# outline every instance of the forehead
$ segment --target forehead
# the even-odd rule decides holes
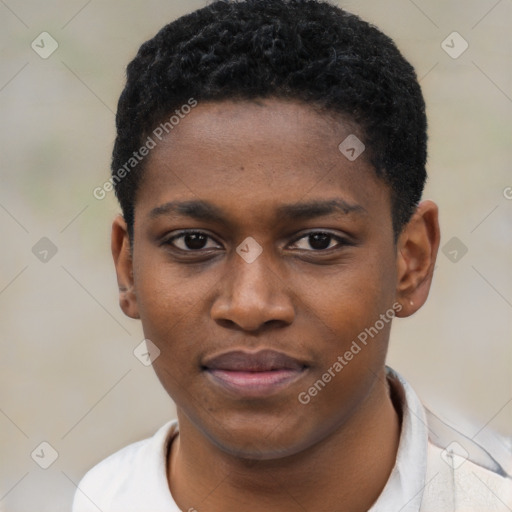
[[[377,177],[364,152],[357,158],[348,158],[344,141],[349,141],[349,149],[363,137],[356,125],[340,118],[323,114],[303,103],[273,99],[256,101],[220,102],[201,103],[180,121],[153,149],[146,162],[143,179],[137,197],[136,214],[149,214],[154,208],[172,201],[206,200],[224,210],[239,211],[245,210],[260,214],[264,210],[280,213],[283,204],[292,204],[299,200],[340,199],[349,204],[357,204],[364,208],[389,207],[389,194],[386,185]],[[361,146],[354,146],[358,153]]]

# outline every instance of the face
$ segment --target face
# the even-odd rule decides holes
[[[133,252],[130,257],[128,239],[122,218],[114,222],[113,246],[124,311],[130,316],[141,319],[145,336],[161,350],[153,365],[162,384],[176,403],[180,415],[204,438],[226,452],[242,456],[271,459],[301,452],[344,425],[367,403],[377,378],[382,376],[392,314],[398,311],[397,302],[403,299],[407,270],[415,266],[412,248],[407,260],[407,245],[401,237],[397,246],[393,239],[390,192],[365,158],[365,152],[352,162],[337,147],[351,134],[362,136],[349,124],[331,119],[303,104],[270,99],[258,102],[224,102],[199,104],[149,155],[136,201]]]

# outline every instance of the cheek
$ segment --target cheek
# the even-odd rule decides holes
[[[315,306],[308,324],[316,326],[316,332],[309,330],[310,339],[321,339],[316,351],[317,365],[301,391],[302,403],[307,402],[307,409],[314,417],[321,418],[325,428],[344,420],[350,413],[369,393],[385,361],[391,324],[394,314],[392,293],[384,293],[389,284],[385,274],[378,272],[369,272],[367,268],[365,272],[348,274],[336,281],[332,280],[326,286],[327,292],[316,297]]]
[[[395,269],[392,257],[382,258],[376,258],[377,251],[368,250],[360,254],[349,264],[332,273],[316,280],[314,286],[304,287],[304,294],[309,294],[308,303],[312,311],[322,316],[337,331],[347,331],[355,336],[359,331],[376,321],[381,313],[385,313],[393,304],[395,293]]]
[[[160,379],[164,379],[172,384],[173,380],[179,382],[190,379],[199,368],[199,361],[203,353],[205,340],[211,338],[212,326],[207,298],[209,290],[214,289],[218,279],[216,273],[200,271],[192,266],[171,264],[163,251],[152,250],[133,255],[137,263],[134,282],[138,308],[145,338],[150,340],[161,350],[158,359],[154,361],[153,365]]]
[[[167,337],[173,332],[173,325],[179,326],[181,321],[193,312],[194,308],[200,307],[201,298],[204,294],[205,288],[209,286],[208,279],[204,279],[204,275],[192,266],[182,265],[170,262],[165,250],[140,242],[138,249],[134,254],[134,282],[138,308],[144,328],[156,331],[162,330],[166,331]]]
[[[320,364],[316,367],[310,383],[316,382],[326,372],[332,371],[326,377],[330,382],[326,393],[322,392],[323,398],[317,401],[319,406],[340,397],[349,402],[359,394],[358,389],[366,390],[368,379],[372,380],[384,363],[387,350],[391,323],[395,313],[394,305],[394,270],[392,252],[385,258],[378,258],[373,255],[383,253],[374,249],[352,261],[345,267],[321,280],[316,280],[317,285],[312,293],[311,286],[302,286],[303,294],[309,294],[307,301],[303,306],[305,315],[304,332],[308,332],[308,324],[317,328],[309,328],[309,338],[320,339],[316,356]]]

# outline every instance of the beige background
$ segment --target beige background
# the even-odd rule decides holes
[[[121,446],[147,436],[175,414],[173,405],[153,374],[134,357],[133,351],[143,338],[139,324],[124,317],[118,307],[115,277],[109,251],[109,223],[118,209],[112,194],[100,202],[91,193],[108,178],[116,102],[123,84],[124,69],[142,42],[152,36],[164,23],[205,4],[202,0],[153,0],[142,2],[86,0],[0,0],[0,157],[0,319],[0,510],[12,512],[69,511],[75,485],[88,468]],[[427,100],[430,128],[429,186],[425,195],[440,205],[444,244],[456,236],[469,250],[456,264],[441,253],[431,296],[426,306],[412,318],[395,322],[389,363],[407,377],[427,404],[453,421],[469,417],[468,436],[493,429],[512,435],[512,264],[511,219],[512,188],[511,155],[512,82],[511,0],[415,0],[355,0],[337,2],[379,26],[394,39],[416,68]],[[42,59],[30,46],[42,31],[48,31],[60,46],[48,59]],[[59,453],[51,468],[42,470],[30,455],[44,440]],[[469,43],[469,48],[455,60],[440,45],[455,30]],[[31,250],[42,237],[48,237],[59,251],[45,264]]]

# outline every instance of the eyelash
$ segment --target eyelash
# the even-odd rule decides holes
[[[305,251],[309,252],[321,253],[329,251],[340,247],[354,245],[345,238],[333,234],[327,231],[319,230],[315,230],[303,234],[292,241],[292,244],[296,244],[299,241],[312,235],[319,234],[326,235],[339,243],[336,246],[323,249],[311,249]],[[191,231],[183,231],[163,241],[163,245],[168,245],[179,251],[187,253],[200,253],[209,249],[182,249],[175,246],[173,242],[176,240],[185,238],[186,236],[195,235],[201,235],[206,237],[207,239],[214,240],[214,238],[206,233],[201,231],[189,230]]]

